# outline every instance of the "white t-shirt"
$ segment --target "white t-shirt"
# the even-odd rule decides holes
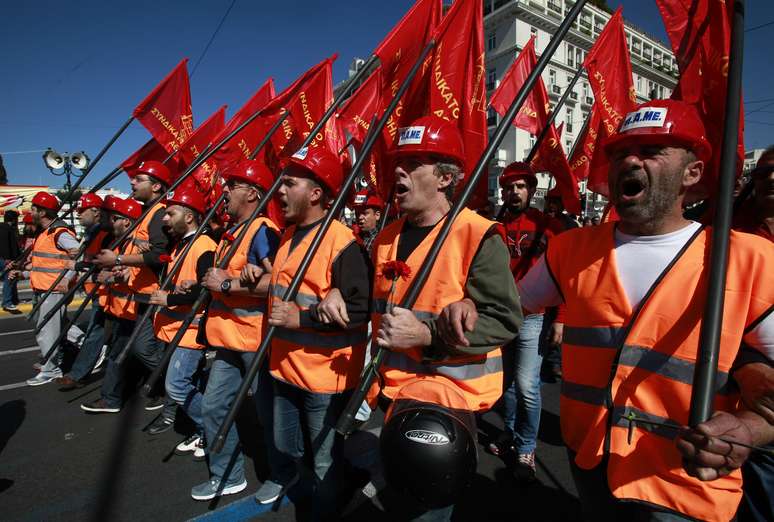
[[[615,245],[614,256],[619,279],[633,309],[637,306],[661,273],[698,229],[702,225],[692,222],[685,227],[672,233],[653,236],[632,236],[615,230]],[[562,297],[547,268],[544,255],[540,257],[535,266],[517,283],[522,305],[527,310],[534,311],[561,304]],[[774,359],[774,314],[770,314],[744,337],[745,344],[759,350],[770,359]]]

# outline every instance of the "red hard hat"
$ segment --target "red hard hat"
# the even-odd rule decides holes
[[[639,104],[634,111],[626,115],[616,133],[607,139],[604,143],[605,152],[610,156],[618,148],[632,143],[668,146],[672,145],[684,147],[693,151],[700,160],[707,161],[711,158],[711,147],[707,139],[704,125],[700,116],[695,107],[683,101],[667,99],[658,99]]]
[[[283,167],[294,165],[310,173],[313,177],[327,188],[333,196],[337,195],[341,188],[343,180],[343,169],[340,161],[335,155],[322,146],[315,147],[305,147],[299,150],[284,162]]]
[[[138,219],[142,213],[142,205],[137,201],[130,198],[122,199],[115,196],[109,195],[105,198],[103,208],[108,211],[116,213],[131,219]]]
[[[103,199],[99,196],[93,193],[88,193],[83,195],[80,199],[78,203],[77,208],[78,214],[90,208],[101,208],[103,205]]]
[[[169,168],[161,162],[153,160],[143,161],[134,172],[134,177],[138,174],[145,174],[160,181],[169,187],[173,183],[172,174]]]
[[[503,172],[500,176],[499,181],[500,187],[504,188],[515,180],[520,178],[524,178],[534,187],[536,187],[538,182],[536,175],[530,165],[525,162],[520,162],[516,161],[506,166]]]
[[[171,194],[167,199],[167,206],[174,205],[180,205],[188,207],[200,214],[204,214],[206,207],[206,202],[205,195],[201,192],[192,187],[180,187]]]
[[[268,167],[259,160],[242,160],[235,166],[224,173],[223,177],[227,182],[231,180],[240,181],[260,187],[265,191],[268,191],[274,180],[274,176]]]
[[[52,194],[44,191],[39,191],[41,192],[36,193],[32,199],[31,204],[37,206],[37,207],[55,211],[58,211],[60,207],[60,203],[58,198]]]
[[[361,202],[355,201],[355,209],[363,209],[372,208],[378,210],[382,210],[385,205],[383,200],[379,196],[375,195],[369,195]]]
[[[453,123],[432,115],[420,118],[414,121],[410,126],[399,129],[397,142],[391,151],[393,157],[408,155],[428,154],[452,159],[463,168],[465,164],[465,156],[462,136],[457,126]]]

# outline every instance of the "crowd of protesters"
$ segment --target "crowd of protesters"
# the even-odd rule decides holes
[[[119,414],[131,392],[129,368],[118,355],[138,362],[146,375],[163,369],[145,409],[161,410],[148,432],[155,435],[173,428],[177,414],[188,415],[195,429],[175,449],[207,463],[210,479],[191,488],[192,499],[207,500],[247,489],[239,433],[231,426],[220,452],[209,451],[267,330],[274,335],[249,397],[262,425],[270,476],[255,492],[256,503],[273,504],[304,475],[313,481],[313,512],[319,519],[335,519],[342,506],[337,490],[342,466],[335,425],[375,350],[386,350],[378,382],[357,414],[362,424],[376,407],[387,410],[382,451],[405,444],[409,432],[399,441],[387,437],[389,423],[450,423],[475,446],[476,430],[459,420],[495,408],[503,414],[504,433],[488,445],[490,451],[514,462],[514,477],[526,483],[536,480],[535,453],[541,413],[541,380],[561,379],[561,426],[585,520],[731,520],[736,514],[749,520],[772,520],[772,461],[769,453],[748,449],[772,443],[773,292],[774,148],[767,149],[750,175],[751,190],[743,190],[732,231],[715,416],[694,428],[686,428],[706,280],[710,215],[687,220],[682,212],[712,157],[701,123],[688,105],[656,100],[632,112],[658,111],[673,129],[623,124],[608,142],[610,201],[616,212],[576,220],[551,193],[543,211],[533,207],[538,181],[529,163],[512,162],[499,178],[504,208],[499,222],[467,210],[458,215],[412,311],[399,306],[447,215],[465,167],[462,137],[445,121],[429,116],[400,131],[395,147],[395,200],[386,202],[372,190],[357,195],[350,204],[356,216],[352,228],[335,219],[324,234],[292,301],[283,298],[344,180],[342,162],[322,148],[303,148],[286,161],[277,197],[282,217],[277,223],[264,214],[250,220],[276,176],[258,160],[246,160],[223,174],[226,208],[206,224],[207,197],[187,184],[167,195],[173,174],[162,163],[147,161],[131,176],[132,198],[83,196],[77,212],[86,234],[80,240],[57,215],[60,203],[45,192],[34,196],[30,220],[37,230],[29,259],[18,261],[23,249],[13,212],[0,227],[0,259],[13,263],[3,286],[3,309],[15,311],[14,282],[29,277],[36,296],[45,298],[39,311],[37,342],[46,360],[28,385],[55,383],[63,390],[82,388],[107,349],[106,366],[99,397],[80,406],[89,414]],[[432,448],[427,442],[382,463],[389,487],[396,490],[395,519],[450,520],[455,500],[422,488],[421,480],[442,490],[444,476],[415,454]],[[84,290],[95,295],[88,325],[80,330],[57,305],[80,274],[91,271]],[[59,353],[64,340],[81,348],[66,374]],[[212,296],[206,309],[191,310],[203,291]],[[181,257],[169,287],[159,285]],[[390,276],[385,268],[398,266],[406,271]],[[302,462],[312,467],[311,473],[298,473]],[[165,350],[175,350],[165,369]],[[403,401],[419,414],[407,416]],[[176,334],[195,311],[182,336]]]

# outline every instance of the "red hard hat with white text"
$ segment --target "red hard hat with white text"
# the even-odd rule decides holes
[[[80,198],[77,207],[78,214],[90,208],[96,208],[98,209],[102,207],[104,202],[102,198],[96,194],[92,193],[86,193]]]
[[[193,187],[178,187],[167,199],[167,208],[171,205],[181,205],[189,208],[200,214],[204,214],[206,207],[206,202],[205,195]]]
[[[342,165],[338,158],[331,152],[322,146],[316,146],[314,147],[305,147],[299,150],[284,162],[283,168],[292,165],[303,169],[309,173],[318,181],[327,188],[332,195],[336,196],[341,188],[343,177],[343,170]]]
[[[268,167],[258,160],[252,160],[242,160],[223,174],[223,178],[227,181],[240,181],[257,186],[267,192],[274,182],[274,176]]]
[[[395,157],[410,155],[421,155],[426,154],[443,158],[449,158],[464,168],[465,164],[464,146],[462,136],[457,126],[453,123],[432,115],[420,118],[414,121],[410,126],[399,129],[396,143],[390,152]]]
[[[173,183],[172,174],[169,168],[161,162],[153,160],[141,162],[134,172],[134,175],[141,174],[145,174],[162,182],[167,186],[169,186]]]
[[[58,211],[60,207],[60,202],[58,198],[52,194],[44,191],[40,191],[34,195],[32,199],[31,204],[37,206],[37,207],[55,211]]]
[[[619,148],[632,144],[641,145],[654,145],[683,147],[692,151],[700,160],[707,161],[711,158],[711,147],[708,141],[704,124],[697,109],[693,106],[683,101],[667,99],[660,99],[646,102],[641,104],[632,112],[628,113],[621,123],[616,133],[608,138],[604,143],[605,152],[609,157]]]
[[[509,184],[518,179],[523,178],[534,187],[536,187],[538,182],[536,175],[530,165],[525,162],[520,162],[516,161],[506,166],[503,172],[500,176],[499,181],[500,186],[504,188]]]
[[[108,211],[119,214],[130,219],[138,219],[141,215],[143,210],[141,204],[136,200],[129,198],[124,199],[110,195],[109,195],[105,198],[103,208]]]

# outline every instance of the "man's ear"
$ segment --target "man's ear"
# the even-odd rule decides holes
[[[682,181],[683,188],[687,188],[697,184],[702,177],[705,165],[702,160],[695,160],[687,162],[684,167]]]

